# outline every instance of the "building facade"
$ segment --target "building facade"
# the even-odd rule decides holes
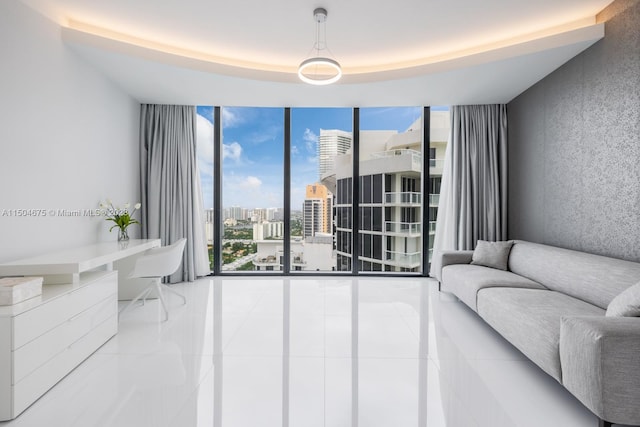
[[[423,192],[422,147],[422,120],[417,120],[405,132],[381,131],[360,131],[360,142],[359,211],[358,252],[357,256],[353,253],[352,218],[352,191],[353,179],[350,168],[339,165],[349,165],[350,161],[336,159],[335,177],[336,187],[336,255],[337,269],[341,271],[351,271],[353,262],[357,262],[359,271],[419,272],[422,268],[422,240],[424,235],[428,235],[430,252],[433,245],[444,154],[448,137],[449,111],[432,112],[431,143],[429,158],[430,188]],[[430,219],[429,224],[422,224],[423,194],[430,193],[428,204]],[[351,157],[350,152],[343,156]]]
[[[284,223],[280,221],[273,222],[268,221],[264,221],[253,224],[253,240],[278,239],[282,239],[284,235]]]
[[[322,129],[321,128],[317,146],[317,153],[319,164],[319,182],[327,174],[334,170],[334,161],[337,156],[345,154],[350,150],[352,143],[352,133],[350,132],[339,130],[326,130]]]
[[[316,183],[307,185],[305,199],[303,203],[303,238],[314,237],[317,233],[330,234],[333,232],[333,195],[324,184]]]

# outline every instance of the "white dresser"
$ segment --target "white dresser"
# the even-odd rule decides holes
[[[42,295],[11,306],[0,306],[0,421],[12,419],[17,416],[113,336],[118,332],[118,276],[116,271],[90,271],[80,274],[76,283],[52,285],[44,285]]]

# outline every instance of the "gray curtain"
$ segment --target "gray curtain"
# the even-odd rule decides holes
[[[473,250],[478,240],[498,241],[507,239],[507,116],[506,105],[473,105],[451,107],[451,133],[445,157],[434,245],[432,272],[436,270],[440,252],[444,250]]]
[[[208,256],[205,238],[202,200],[196,155],[196,112],[194,106],[156,105],[142,104],[141,110],[140,145],[142,217],[142,238],[160,238],[163,245],[168,245],[183,237],[187,239],[181,268],[169,278],[169,282],[192,281],[197,277],[208,274],[207,261]]]

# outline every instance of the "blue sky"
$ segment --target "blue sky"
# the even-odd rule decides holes
[[[283,207],[283,178],[284,108],[224,107],[222,111],[223,137],[223,207],[237,206],[249,208],[260,207]],[[300,210],[306,186],[317,181],[318,167],[316,151],[317,139],[321,129],[336,129],[352,131],[352,108],[291,108],[291,152],[292,210]],[[213,107],[198,106],[198,159],[203,191],[205,209],[213,206]],[[404,131],[421,115],[422,107],[395,108],[360,108],[360,126],[362,130],[391,130]]]

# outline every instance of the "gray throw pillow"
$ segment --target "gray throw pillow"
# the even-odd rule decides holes
[[[640,317],[640,283],[638,283],[628,288],[613,299],[607,307],[606,316],[625,317]]]
[[[509,254],[514,242],[510,241],[493,242],[478,240],[477,245],[473,253],[471,264],[484,266],[507,271]]]

